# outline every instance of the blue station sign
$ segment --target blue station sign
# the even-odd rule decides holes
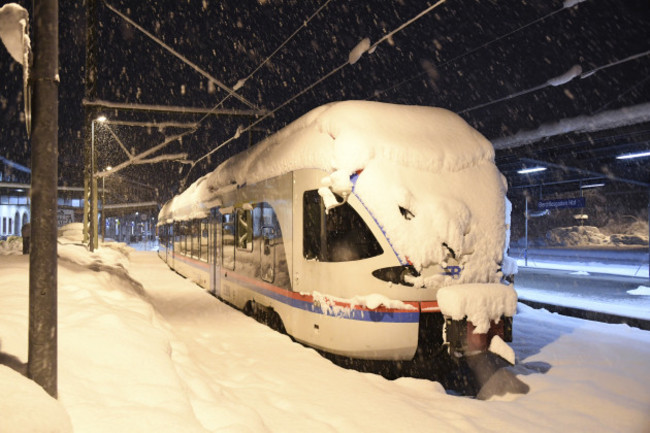
[[[538,209],[542,210],[549,209],[577,208],[584,208],[586,202],[584,197],[579,197],[575,198],[552,199],[544,200],[538,200]]]

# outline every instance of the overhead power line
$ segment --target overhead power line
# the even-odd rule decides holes
[[[265,64],[305,27],[306,27],[308,23],[326,7],[332,0],[328,0],[320,7],[297,29],[275,50],[254,70],[245,78],[238,81],[234,87],[234,90],[238,90]],[[230,96],[230,93],[222,99],[197,122],[201,124],[206,118],[215,113]]]
[[[217,146],[193,162],[190,169],[190,173],[194,166],[240,136],[241,134],[246,132],[290,103],[299,97],[327,79],[351,63],[351,56],[345,62],[338,66],[319,79],[285,101],[251,124],[247,127],[238,129],[234,135]],[[377,46],[408,26],[443,4],[447,0],[440,0],[433,5],[428,7],[414,17],[405,22],[373,44],[368,47],[367,52],[373,53]]]
[[[258,109],[256,105],[237,93],[231,88],[226,85],[219,80],[212,76],[207,72],[178,52],[166,44],[161,40],[149,32],[141,26],[108,3],[105,3],[107,8],[133,26],[169,52],[191,67],[196,71],[213,82],[224,91],[228,92],[228,95],[236,98],[251,108]]]
[[[194,130],[190,130],[167,138],[164,141],[153,147],[137,155],[133,156],[126,161],[121,163],[114,167],[109,171],[104,171],[96,173],[94,177],[100,178],[108,176],[113,174],[131,165],[140,164],[142,160],[165,147],[170,143],[183,138],[184,136],[194,132]]]
[[[554,78],[550,79],[546,82],[540,85],[524,90],[487,102],[459,111],[458,114],[461,114],[488,106],[543,89],[550,86],[559,86],[565,84],[578,76],[582,79],[590,77],[600,71],[610,67],[620,65],[627,62],[641,58],[650,54],[650,50],[644,52],[636,54],[620,60],[611,62],[605,65],[594,68],[586,72],[582,72],[582,69],[577,65],[572,68],[564,74]]]
[[[234,90],[238,90],[240,88],[256,73],[273,57],[304,28],[306,28],[310,21],[322,11],[332,0],[327,0],[324,4],[319,7],[308,19],[304,20],[302,24],[281,44],[264,60],[245,78],[238,81],[238,83],[234,86]]]
[[[586,78],[602,70],[634,60],[641,58],[650,54],[650,50],[635,54],[623,59],[611,62],[607,64],[593,69],[581,75],[581,78]]]
[[[81,102],[84,106],[99,107],[122,110],[163,112],[168,113],[191,114],[221,115],[238,116],[252,116],[265,114],[267,110],[257,109],[218,109],[214,108],[192,107],[161,105],[154,105],[131,103],[126,103],[98,100],[90,101],[85,99]]]
[[[553,11],[526,24],[484,43],[446,61],[435,66],[443,67],[460,59],[472,54],[516,33],[551,17],[564,10],[572,7],[579,3],[586,1],[586,0],[569,0],[564,2],[563,7]],[[393,86],[380,91],[375,91],[372,96],[367,97],[366,99],[373,99],[383,94],[396,89],[405,84],[420,78],[428,73],[426,70],[400,82]]]

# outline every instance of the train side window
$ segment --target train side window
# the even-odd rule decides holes
[[[188,222],[179,222],[179,234],[178,232],[179,245],[178,252],[183,255],[187,255],[187,241],[188,235],[187,237],[188,231]]]
[[[331,209],[326,214],[324,204],[317,190],[305,191],[303,198],[303,253],[305,258],[309,260],[315,259],[326,262],[339,262],[359,260],[376,256],[382,254],[383,250],[370,230],[359,214],[347,203]]]
[[[200,244],[200,260],[205,261],[203,262],[208,262],[208,242],[209,238],[208,227],[208,219],[203,219],[200,223],[200,236],[199,240]]]
[[[200,259],[201,252],[200,249],[200,220],[192,220],[191,223],[191,255],[193,258]]]
[[[249,209],[237,209],[236,216],[237,214],[237,248],[241,250],[253,251],[253,226],[252,211]]]
[[[174,224],[173,233],[173,249],[175,254],[179,254],[180,252],[180,223],[176,222],[172,224]]]

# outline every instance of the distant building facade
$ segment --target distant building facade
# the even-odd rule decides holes
[[[21,228],[31,220],[30,198],[31,182],[31,172],[29,168],[9,160],[4,157],[0,156],[0,239],[4,239],[10,236],[21,236]],[[83,213],[83,187],[58,187],[57,226],[60,227],[66,224],[81,221]]]
[[[30,169],[0,156],[0,237],[5,238],[9,236],[20,236],[22,226],[30,221],[30,208],[29,193],[31,177],[31,173]]]
[[[98,204],[100,217],[98,222],[99,232],[107,238],[128,243],[154,240],[156,236],[155,230],[157,217],[160,206],[157,200],[157,190],[147,185],[131,181],[119,176],[110,176],[106,182],[106,190],[103,181],[99,186]],[[21,228],[31,220],[30,200],[31,180],[31,170],[0,155],[0,239],[5,239],[10,236],[21,236]],[[57,202],[57,227],[83,220],[83,201],[84,187],[59,186]],[[102,205],[105,197],[107,206]],[[103,211],[106,218],[101,217]]]

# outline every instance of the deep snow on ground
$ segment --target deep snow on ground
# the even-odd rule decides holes
[[[526,288],[517,288],[520,299],[544,303],[552,305],[576,308],[590,311],[594,311],[608,314],[618,316],[641,319],[650,321],[650,292],[647,287],[639,286],[638,288],[627,292],[630,296],[625,300],[619,300],[614,303],[610,301],[587,296],[581,298],[574,295],[562,293],[557,291],[549,291]]]
[[[23,245],[22,244],[22,237],[11,236],[4,240],[0,240],[0,256],[8,255],[21,254]]]
[[[607,259],[600,261],[587,259],[580,261],[571,261],[531,258],[528,259],[528,266],[525,265],[525,259],[518,257],[517,264],[519,268],[527,267],[545,269],[565,270],[575,272],[588,272],[616,275],[636,277],[648,277],[648,263],[628,264],[602,263]]]
[[[569,318],[520,305],[514,324],[514,347],[518,363],[515,369],[532,390],[526,395],[509,395],[484,401],[446,394],[438,383],[409,377],[391,381],[376,375],[342,369],[302,346],[225,305],[171,270],[152,252],[130,252],[130,262],[112,249],[102,248],[93,255],[76,245],[60,246],[59,291],[59,415],[67,413],[75,432],[280,432],[436,431],[447,432],[532,431],[647,432],[650,428],[650,333],[623,325],[611,325]],[[0,359],[20,369],[27,360],[28,256],[0,256]],[[44,411],[54,401],[45,397],[19,400],[33,390],[14,371],[0,367],[3,389],[0,393],[0,433],[27,431]],[[53,431],[69,431],[64,417],[52,418]]]

